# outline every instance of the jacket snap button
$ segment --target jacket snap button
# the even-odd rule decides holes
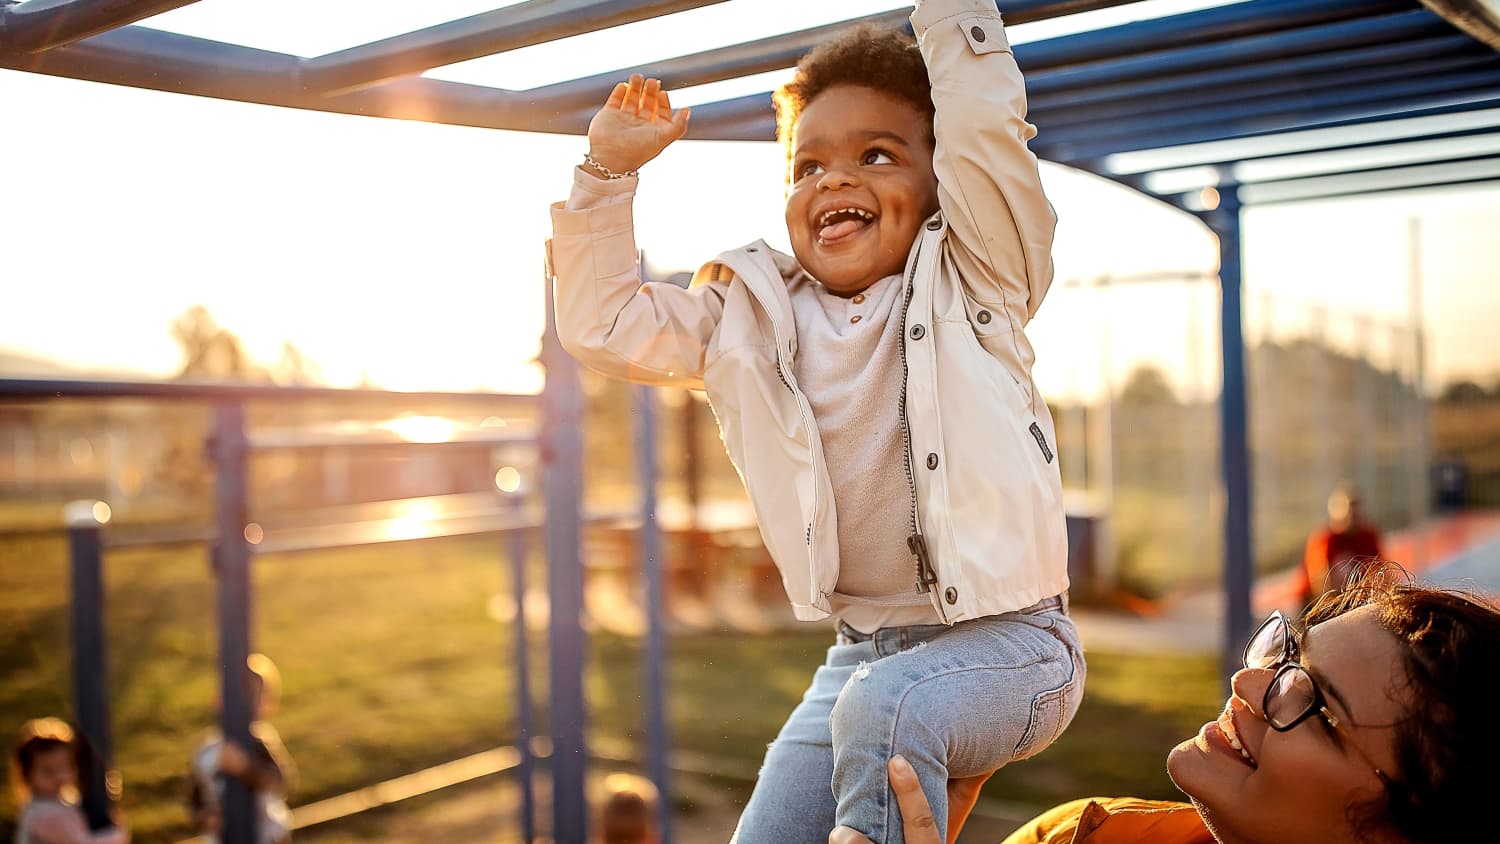
[[[926,460],[926,465],[931,470],[935,470],[939,463],[939,459],[937,453],[928,453]]]
[[[990,312],[986,310],[980,310],[976,317],[977,321],[981,324],[990,324],[992,317]]]
[[[956,603],[958,596],[957,589],[953,587],[949,587],[945,590],[944,597],[948,604],[952,605]]]
[[[925,328],[920,324],[912,327],[910,334],[913,340],[920,340],[925,334]]]
[[[927,229],[936,231],[941,228],[941,221],[937,219],[934,219],[929,221],[926,225]]]
[[[972,27],[970,33],[974,40],[977,42],[983,43],[986,39],[986,34],[982,27],[977,25]]]

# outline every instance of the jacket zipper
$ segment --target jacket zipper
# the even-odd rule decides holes
[[[912,261],[912,269],[908,275],[901,318],[900,354],[902,366],[901,399],[899,409],[899,417],[902,429],[903,463],[908,480],[911,503],[909,527],[910,532],[906,542],[914,559],[916,578],[915,588],[918,593],[930,593],[938,582],[937,575],[932,563],[928,547],[920,528],[918,508],[918,497],[907,407],[907,392],[909,377],[909,366],[907,350],[907,321],[914,292],[914,279],[920,259],[921,243],[919,239],[917,252]],[[935,599],[934,604],[946,622],[946,615]]]
[[[817,440],[817,430],[811,423],[811,418],[803,398],[791,383],[784,367],[783,357],[784,349],[783,339],[774,312],[762,298],[753,285],[748,285],[754,297],[770,317],[776,346],[776,371],[779,379],[796,401],[803,426],[809,437],[809,451],[820,453],[820,445]],[[814,477],[813,519],[806,527],[805,537],[809,552],[809,568],[810,586],[814,593],[814,600],[822,595],[812,557],[812,541],[817,515],[820,510],[820,486]]]

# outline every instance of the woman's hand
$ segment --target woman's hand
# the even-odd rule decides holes
[[[655,157],[669,145],[685,135],[691,110],[686,108],[672,112],[668,96],[657,79],[645,79],[637,73],[615,87],[604,106],[591,120],[588,130],[591,157],[605,168],[618,173],[637,169]]]
[[[904,758],[897,754],[888,765],[888,777],[899,807],[907,844],[939,844],[938,829],[929,804],[914,770]],[[977,800],[981,788],[993,773],[988,773],[968,778],[949,780],[947,789],[949,809],[947,844],[955,842]],[[872,844],[871,840],[849,827],[839,827],[830,834],[829,844]]]

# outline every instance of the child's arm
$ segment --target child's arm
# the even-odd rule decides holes
[[[968,291],[978,300],[1002,305],[1018,329],[1034,315],[1053,278],[1051,251],[1056,217],[1042,190],[1037,160],[1026,144],[1037,132],[1027,121],[1024,83],[993,0],[918,0],[911,20],[931,79],[936,143],[934,165],[939,184],[939,204],[950,228],[953,255]]]
[[[617,86],[589,126],[590,156],[600,167],[585,163],[575,170],[575,187],[570,201],[552,206],[553,235],[548,244],[549,263],[555,279],[556,326],[563,347],[579,361],[603,374],[649,384],[677,384],[700,387],[706,349],[722,311],[725,284],[709,284],[685,290],[671,283],[641,283],[633,231],[632,197],[637,178],[606,178],[638,169],[686,132],[688,109],[673,112],[659,82],[635,76]]]

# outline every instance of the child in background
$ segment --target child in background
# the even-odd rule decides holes
[[[268,657],[257,653],[247,659],[247,692],[254,718],[250,728],[255,744],[247,749],[215,732],[194,753],[191,761],[189,804],[198,831],[217,843],[222,823],[222,805],[226,777],[233,777],[250,789],[256,799],[258,844],[286,844],[291,840],[290,813],[286,801],[286,794],[295,775],[295,767],[276,730],[266,719],[274,712],[279,699],[281,680],[278,669]]]
[[[95,832],[90,830],[78,805],[79,782],[74,731],[64,722],[54,717],[28,721],[23,727],[12,761],[12,782],[20,812],[15,840],[16,844],[128,844],[130,837],[128,830],[120,826]]]
[[[948,780],[980,777],[1049,746],[1069,723],[1081,699],[1085,669],[1077,632],[1066,612],[1066,539],[1051,417],[1032,379],[1033,352],[1024,331],[1052,280],[1053,211],[1043,194],[1025,111],[1024,85],[993,0],[918,0],[911,22],[916,35],[862,26],[811,52],[776,97],[780,138],[788,153],[785,220],[794,256],[778,254],[761,241],[722,254],[698,272],[690,289],[639,279],[631,202],[642,166],[687,132],[689,110],[673,111],[659,82],[636,76],[618,85],[589,126],[589,149],[567,201],[553,206],[550,248],[559,339],[572,354],[595,371],[639,382],[705,389],[798,619],[837,618],[837,640],[770,750],[735,837],[740,844],[822,844],[835,825],[851,826],[878,842],[901,842],[902,829],[887,781],[887,762],[897,753],[911,761],[945,835]],[[685,213],[712,215],[735,199],[716,193],[710,171]]]

